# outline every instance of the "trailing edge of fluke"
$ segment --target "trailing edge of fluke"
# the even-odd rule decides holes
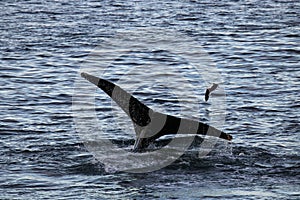
[[[221,131],[213,127],[198,121],[168,115],[154,111],[127,92],[115,84],[107,80],[96,77],[87,73],[82,72],[81,76],[101,89],[117,103],[121,108],[131,119],[133,123],[136,134],[136,138],[133,151],[140,151],[144,149],[152,142],[158,138],[165,135],[176,134],[195,134],[206,135],[209,130],[210,135],[221,138],[227,140],[232,140],[232,136]]]

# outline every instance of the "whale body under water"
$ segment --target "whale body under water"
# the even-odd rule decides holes
[[[170,115],[164,114],[153,110],[141,102],[133,96],[115,84],[107,80],[96,77],[87,73],[82,72],[81,76],[101,89],[117,103],[121,108],[131,119],[133,123],[135,132],[136,132],[136,137],[134,146],[133,151],[137,152],[142,150],[149,146],[153,142],[157,139],[164,135],[177,134],[189,134],[206,135],[209,130],[209,135],[221,138],[229,141],[232,140],[232,136],[224,132],[206,124],[201,122],[189,119],[181,118]]]

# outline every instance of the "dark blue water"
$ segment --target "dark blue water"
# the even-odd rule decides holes
[[[273,0],[261,1],[256,0],[242,1],[225,0],[217,1],[173,1],[169,0],[157,1],[19,1],[5,0],[0,2],[0,110],[1,114],[0,127],[0,199],[178,199],[300,199],[300,150],[299,146],[300,90],[300,2],[296,0],[277,1]],[[110,170],[96,160],[83,144],[73,119],[72,102],[75,81],[80,79],[79,72],[87,62],[91,52],[100,47],[104,40],[113,39],[117,32],[142,28],[168,28],[196,41],[209,55],[222,75],[222,85],[226,93],[226,115],[223,130],[234,137],[231,143],[218,142],[215,148],[205,158],[198,158],[197,151],[190,150],[173,164],[157,171],[140,174],[135,174]],[[135,94],[153,108],[177,115],[178,103],[167,89],[157,84],[147,87],[136,87]],[[160,53],[139,52],[144,56],[136,55],[115,61],[114,73],[105,74],[112,80],[118,80],[118,70],[131,67],[148,59],[148,64],[168,62],[181,62],[180,58],[169,57]],[[135,134],[109,126],[106,136],[120,146],[131,142]],[[193,103],[208,113],[199,112],[195,117],[207,122],[210,114],[216,110],[204,101]],[[110,106],[104,105],[99,101],[97,115],[100,121],[109,122]],[[174,74],[166,74],[161,67],[163,74],[150,74],[155,80],[163,80],[168,76],[170,80]],[[146,82],[149,74],[144,72],[142,79],[134,79],[134,84]],[[204,94],[205,84],[198,84],[199,95]],[[195,77],[191,75],[186,78],[193,83]],[[216,95],[211,100],[221,98]],[[186,98],[191,102],[192,96]]]

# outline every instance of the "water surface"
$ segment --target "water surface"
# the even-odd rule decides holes
[[[17,1],[5,0],[0,2],[0,53],[0,109],[1,113],[0,130],[0,175],[0,195],[1,199],[135,199],[266,199],[299,199],[300,193],[299,125],[300,91],[300,15],[300,4],[298,0],[278,1],[273,0],[261,1],[235,1],[231,0],[211,1],[173,1],[167,0],[159,1],[34,1]],[[210,56],[221,73],[226,95],[226,119],[223,127],[224,131],[233,135],[234,139],[230,144],[219,142],[215,149],[205,158],[197,158],[197,151],[190,150],[187,154],[168,167],[147,174],[136,174],[109,171],[100,163],[96,161],[84,146],[75,128],[72,115],[72,99],[74,84],[78,77],[80,68],[90,54],[104,39],[111,38],[119,31],[130,30],[142,27],[165,28],[172,29],[197,41]],[[165,87],[157,84],[152,87],[142,87],[133,92],[152,108],[177,115],[179,109],[172,93]],[[133,62],[128,58],[116,60],[115,67],[132,67],[135,62],[144,62],[147,58],[150,64],[162,58],[143,51],[144,58],[135,55]],[[133,139],[135,133],[127,132],[109,127],[114,134],[108,134],[108,138],[118,143]],[[207,102],[196,102],[201,112],[192,116],[207,122],[213,111]],[[110,112],[111,104],[102,104],[98,100],[98,118],[105,121]],[[199,82],[198,89],[199,95],[203,95],[205,84]],[[110,74],[111,80],[118,80],[117,71]],[[154,80],[164,80],[165,76],[154,74]],[[195,77],[190,75],[189,80],[193,82]],[[98,97],[102,98],[101,91],[97,91]],[[219,96],[212,96],[212,100],[217,100]],[[148,77],[145,72],[144,81]]]

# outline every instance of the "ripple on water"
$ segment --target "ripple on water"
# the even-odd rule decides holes
[[[0,1],[0,53],[0,110],[1,114],[0,127],[0,199],[34,198],[39,199],[81,198],[96,199],[148,199],[162,198],[187,199],[209,198],[262,199],[280,198],[285,199],[298,199],[299,195],[299,109],[300,103],[299,40],[300,36],[299,15],[300,4],[298,0],[280,1],[271,0],[263,1],[209,1],[136,1],[132,2],[110,1],[42,1],[33,0],[24,2]],[[78,77],[79,68],[91,50],[108,38],[113,38],[116,31],[133,30],[139,27],[163,27],[172,29],[195,39],[205,49],[221,71],[226,91],[226,119],[224,130],[233,135],[234,139],[230,144],[218,143],[206,158],[198,158],[198,148],[194,146],[174,163],[166,168],[148,174],[130,174],[122,172],[106,172],[103,164],[97,162],[85,148],[76,132],[71,110],[74,80]],[[171,56],[162,51],[133,55],[121,56],[112,64],[119,69],[111,68],[110,77],[111,81],[119,81],[120,77],[130,66],[147,65],[169,62],[171,67],[189,64],[175,55]],[[175,97],[159,84],[152,87],[141,87],[133,92],[136,96],[155,108],[175,114],[180,108]],[[134,133],[109,126],[111,132],[105,135],[117,145],[129,150],[133,143]],[[112,121],[110,103],[100,98],[96,107],[97,119],[108,122]],[[147,83],[149,77],[157,80],[174,79],[176,74],[164,73],[164,75],[147,73],[141,80],[131,80],[126,84]],[[200,113],[193,117],[208,122],[211,111],[210,102],[196,102],[200,107]],[[191,73],[188,78],[197,90],[196,95],[203,95],[206,85],[199,81],[194,80],[199,77]],[[195,98],[188,97],[182,101],[186,104],[193,103]],[[188,68],[183,66],[182,73],[187,72]],[[188,111],[184,114],[189,116],[192,111]],[[219,98],[216,94],[211,100]],[[160,141],[161,145],[166,141]]]

